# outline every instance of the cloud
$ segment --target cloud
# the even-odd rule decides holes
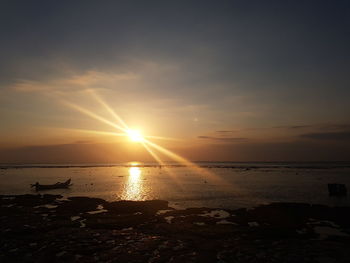
[[[72,144],[90,144],[95,143],[93,141],[89,140],[79,140],[77,141],[76,141]]]
[[[280,128],[285,129],[300,129],[311,128],[319,125],[290,125],[286,126],[277,126],[272,128],[282,129]]]
[[[125,144],[119,143],[100,143],[76,142],[69,144],[40,145],[12,148],[0,149],[0,163],[105,163],[122,162],[136,159],[139,160],[152,161],[153,159],[145,149],[139,144],[132,149]]]
[[[314,133],[308,133],[300,135],[301,138],[304,138],[316,140],[334,140],[339,141],[350,140],[350,131],[343,131],[339,132],[332,132]]]
[[[218,130],[220,131],[216,131],[216,133],[224,133],[222,134],[228,133],[232,133],[237,131],[231,130]]]
[[[97,71],[88,71],[81,74],[73,74],[64,78],[60,78],[44,81],[22,80],[17,81],[12,87],[12,89],[18,92],[31,92],[54,91],[69,91],[76,90],[95,89],[96,87],[103,88],[124,84],[128,81],[136,80],[140,77],[136,74],[131,72],[118,74],[114,73],[105,73]]]
[[[243,142],[248,140],[247,138],[235,137],[221,137],[205,136],[198,136],[197,138],[201,139],[205,139],[217,141],[228,142]]]
[[[276,126],[272,128],[279,129],[288,129],[293,130],[302,129],[306,129],[325,130],[341,130],[348,129],[350,128],[350,124],[342,123],[344,124],[334,124],[330,123],[332,124],[319,124],[301,125],[295,125],[277,126]]]
[[[350,130],[350,124],[330,124],[322,126],[326,129],[331,130]]]

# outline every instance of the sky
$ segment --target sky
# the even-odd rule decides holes
[[[140,130],[151,142],[193,161],[350,161],[350,1],[300,1],[206,1],[202,0],[170,1],[30,1],[2,0],[0,7],[0,163],[74,163],[144,161],[154,161],[152,155],[139,143],[132,142],[125,136],[116,136],[111,133],[120,133],[110,122],[120,125],[109,109],[113,110],[130,128]],[[163,152],[158,155],[165,160],[170,158]]]

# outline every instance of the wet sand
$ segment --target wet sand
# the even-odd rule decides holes
[[[168,201],[126,201],[108,202],[99,198],[77,197],[65,199],[58,195],[10,195],[0,196],[1,210],[0,262],[221,262],[350,262],[350,207],[329,207],[321,205],[312,205],[297,203],[276,203],[249,209],[228,210],[207,208],[190,208],[183,210],[176,210],[168,206]]]

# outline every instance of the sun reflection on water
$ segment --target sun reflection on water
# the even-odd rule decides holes
[[[139,180],[141,175],[141,169],[138,167],[130,167],[129,170],[129,179],[130,179],[134,182]]]
[[[142,177],[142,171],[140,167],[135,166],[128,168],[128,171],[129,175],[124,187],[122,196],[121,196],[123,200],[135,200],[133,201],[139,200],[143,200],[145,199],[144,188]]]

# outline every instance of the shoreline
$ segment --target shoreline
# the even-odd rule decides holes
[[[215,169],[213,168],[232,169],[296,169],[345,169],[350,168],[350,161],[334,161],[324,162],[320,161],[310,162],[242,162],[198,161],[194,161],[192,165],[187,165],[176,163],[166,163],[161,165],[157,163],[140,162],[132,163],[86,163],[82,164],[66,163],[42,163],[34,164],[25,163],[21,164],[9,163],[4,163],[0,164],[0,170],[15,169],[45,168],[93,168],[124,167],[128,168],[130,167],[153,168],[177,168],[198,166],[202,168]]]
[[[169,202],[160,200],[146,201],[122,201],[108,202],[100,198],[78,197],[63,198],[59,195],[31,195],[0,195],[0,234],[0,262],[7,262],[189,262],[343,262],[350,261],[350,253],[347,249],[350,243],[350,207],[330,207],[323,205],[313,205],[302,203],[274,203],[247,209],[190,208],[179,210],[169,207]]]

